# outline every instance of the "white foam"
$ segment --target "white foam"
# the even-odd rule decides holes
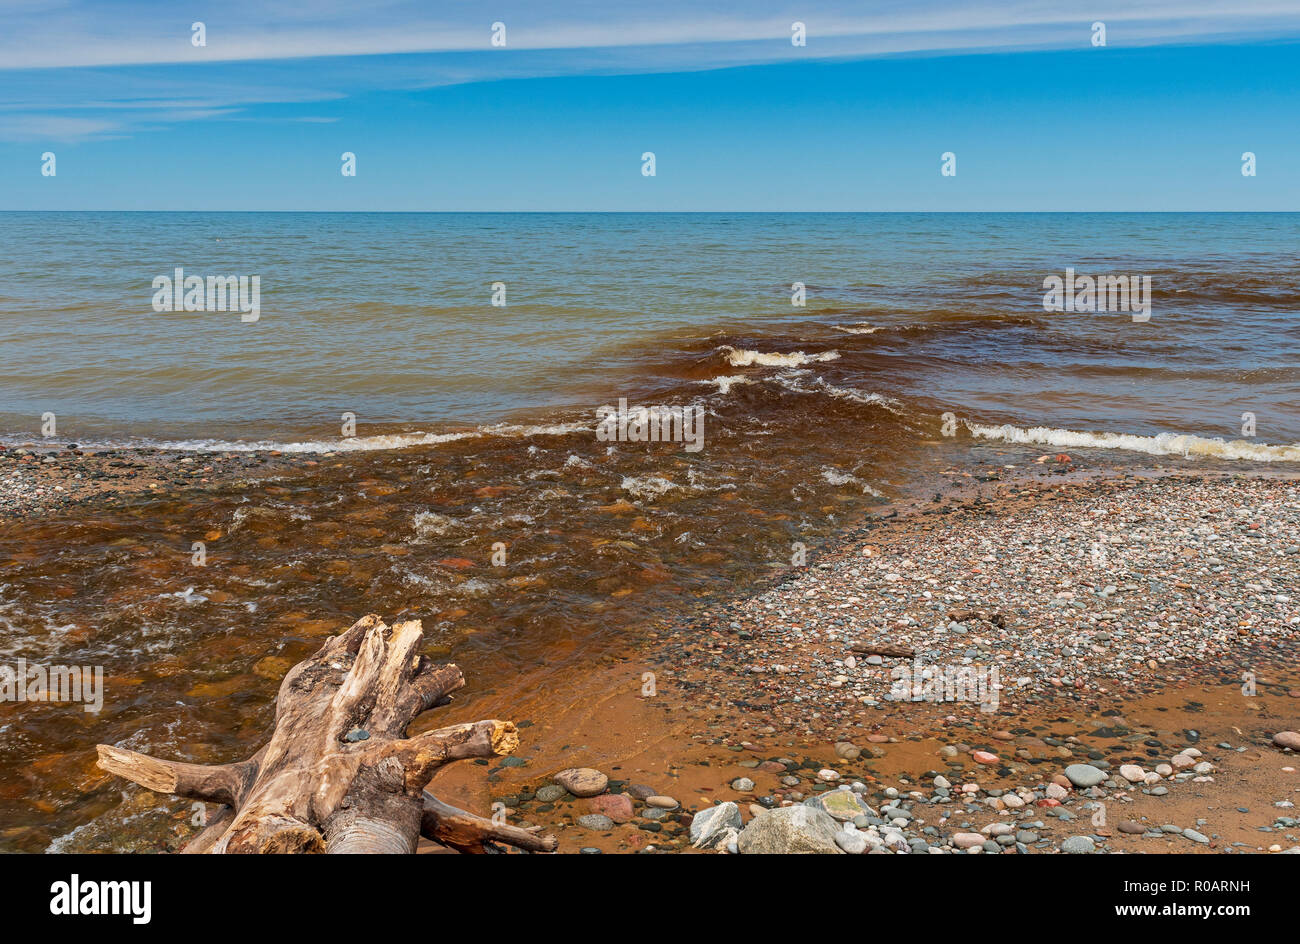
[[[636,498],[653,500],[668,491],[680,487],[670,481],[658,476],[635,477],[625,476],[621,482],[621,488],[630,493]]]
[[[884,407],[892,412],[898,413],[899,400],[874,392],[864,392],[851,388],[838,387],[818,378],[814,385],[834,398],[848,399],[865,404],[876,405]]]
[[[163,450],[214,453],[232,452],[236,453],[274,451],[297,454],[387,450],[438,444],[472,438],[495,436],[522,438],[539,435],[562,435],[590,430],[588,425],[573,423],[569,424],[532,425],[500,424],[480,427],[474,430],[445,433],[418,432],[380,435],[332,440],[313,440],[301,441],[200,439],[161,441],[138,440],[126,442],[79,440],[85,449],[113,449],[149,448]]]
[[[1045,445],[1076,448],[1105,448],[1141,452],[1153,455],[1201,456],[1226,459],[1272,462],[1300,461],[1300,444],[1274,445],[1239,440],[1229,441],[1186,434],[1164,433],[1153,436],[1077,431],[1046,427],[1021,428],[1007,424],[996,426],[968,423],[967,427],[974,436],[1013,443]]]
[[[273,516],[277,515],[289,521],[311,521],[311,516],[304,512],[298,511],[287,506],[274,504],[261,506],[256,506],[249,504],[244,504],[237,508],[232,515],[229,532],[234,533],[242,528],[248,518],[255,510],[261,513],[270,512]]]
[[[415,531],[415,543],[427,542],[430,538],[444,536],[449,529],[460,526],[458,522],[453,519],[434,512],[418,512],[411,521]]]
[[[724,395],[728,394],[733,386],[754,383],[751,379],[742,375],[724,375],[705,380],[698,381],[698,383],[710,385],[716,385],[719,393]]]
[[[853,326],[831,325],[833,329],[844,333],[858,335],[869,335],[884,330],[884,326],[872,326],[868,323],[864,322]]]
[[[900,404],[898,400],[875,392],[865,392],[853,388],[839,387],[829,383],[819,377],[813,378],[812,386],[805,386],[802,381],[811,372],[791,370],[770,379],[791,392],[803,394],[813,394],[822,393],[838,399],[848,399],[862,404],[881,406],[895,413],[900,413]]]
[[[868,483],[854,475],[825,465],[822,469],[822,478],[830,484],[838,486],[851,484],[860,488],[863,494],[868,494],[878,497],[883,497],[882,493]]]
[[[722,346],[718,350],[725,353],[727,361],[731,366],[741,367],[752,366],[776,366],[795,367],[810,363],[830,361],[840,358],[839,352],[831,351],[815,354],[806,354],[801,351],[786,353],[766,353],[743,349],[737,349],[730,346]]]

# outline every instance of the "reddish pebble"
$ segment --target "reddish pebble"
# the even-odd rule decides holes
[[[616,823],[625,823],[631,820],[634,815],[633,803],[630,797],[625,794],[606,794],[590,798],[588,804],[592,812],[602,814],[608,817]]]
[[[979,763],[988,765],[997,763],[999,759],[997,755],[986,751],[974,751],[972,755],[974,760]]]

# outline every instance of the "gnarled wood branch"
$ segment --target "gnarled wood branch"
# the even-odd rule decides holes
[[[541,826],[524,828],[498,822],[466,812],[441,801],[426,791],[424,795],[422,833],[424,837],[467,854],[480,854],[488,852],[490,843],[499,842],[532,852],[554,852],[558,843],[554,836],[540,835]]]
[[[275,729],[268,744],[247,761],[209,766],[162,760],[108,745],[98,745],[100,768],[156,791],[223,804],[225,808],[183,851],[221,853],[358,852],[413,853],[420,834],[462,851],[481,852],[487,840],[535,851],[554,851],[555,841],[531,831],[492,822],[441,803],[423,790],[440,766],[461,759],[508,755],[518,747],[517,729],[511,721],[488,720],[442,728],[407,738],[405,729],[421,712],[445,702],[465,682],[456,665],[434,665],[418,652],[424,640],[420,621],[400,622],[391,627],[370,614],[287,672],[277,696]]]

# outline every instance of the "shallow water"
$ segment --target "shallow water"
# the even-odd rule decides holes
[[[666,374],[707,378],[733,372],[715,348],[842,355],[816,365],[844,386],[914,398],[918,408],[940,407],[981,423],[1152,435],[1164,432],[1237,438],[1243,412],[1255,412],[1260,441],[1289,444],[1300,438],[1300,326],[1297,319],[1299,214],[521,214],[0,213],[0,438],[37,437],[44,412],[56,413],[58,438],[80,441],[337,441],[343,412],[356,413],[359,437],[396,425],[421,432],[501,421],[523,411],[594,407]],[[260,319],[244,324],[236,312],[155,312],[152,280],[180,266],[187,274],[260,276]],[[1071,268],[1082,274],[1150,276],[1151,321],[1135,324],[1128,312],[1044,312],[1044,280]],[[794,281],[807,286],[806,307],[790,304]],[[505,283],[506,308],[491,305],[495,282]]]

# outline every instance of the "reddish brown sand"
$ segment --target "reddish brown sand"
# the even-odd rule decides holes
[[[527,767],[501,769],[494,784],[485,780],[482,767],[460,764],[441,773],[431,788],[447,801],[489,815],[493,798],[549,782],[550,775],[566,767],[589,766],[616,778],[649,785],[678,800],[687,812],[724,800],[738,801],[749,820],[748,799],[778,789],[780,775],[738,765],[741,760],[779,756],[816,758],[830,768],[842,767],[830,739],[807,741],[761,731],[739,716],[726,725],[711,717],[705,722],[682,704],[671,684],[661,685],[655,698],[642,697],[640,677],[654,664],[629,661],[579,679],[562,695],[544,691],[510,699],[483,698],[468,712],[452,707],[424,720],[438,724],[488,716],[540,719],[522,730],[520,756],[528,760]],[[1115,703],[1122,716],[1064,712],[1059,706],[1021,715],[1015,722],[1028,727],[1050,718],[1053,730],[1083,736],[1120,720],[1169,732],[1192,728],[1201,734],[1196,744],[1216,757],[1214,783],[1170,783],[1167,797],[1145,796],[1135,789],[1132,803],[1108,804],[1108,826],[1112,851],[1148,853],[1221,853],[1223,842],[1204,846],[1175,835],[1160,840],[1120,833],[1114,826],[1124,819],[1189,826],[1202,817],[1209,822],[1198,830],[1262,851],[1281,838],[1257,830],[1294,811],[1274,808],[1274,801],[1287,797],[1300,802],[1300,758],[1267,746],[1265,732],[1292,725],[1300,714],[1300,672],[1261,678],[1258,695],[1247,698],[1236,682],[1188,685]],[[927,770],[944,768],[937,751],[947,743],[973,740],[973,733],[964,727],[952,740],[925,734],[939,730],[952,707],[917,704],[913,726],[887,725],[880,733],[899,740],[876,745],[885,755],[869,763],[879,785],[914,790]],[[607,852],[631,852],[659,842],[656,836],[627,823],[602,834],[573,825],[577,816],[590,812],[587,801],[574,800],[535,820],[559,838],[561,853],[592,846]],[[992,770],[968,763],[972,781],[984,787],[1013,787],[1027,781],[998,778]],[[1068,829],[1046,817],[1045,835],[1060,839],[1079,831],[1097,832],[1093,827]],[[728,784],[742,775],[756,782],[752,794],[738,795]],[[1034,772],[1048,778],[1074,760],[1062,758],[1060,764],[1042,764]],[[718,736],[751,745],[739,753],[709,740]],[[1174,735],[1167,740],[1171,754],[1192,742]],[[1001,717],[983,732],[987,741],[1008,722]],[[1221,741],[1248,748],[1244,753],[1212,749]],[[1105,749],[1121,740],[1088,737],[1089,743]],[[987,823],[998,818],[989,810]]]

